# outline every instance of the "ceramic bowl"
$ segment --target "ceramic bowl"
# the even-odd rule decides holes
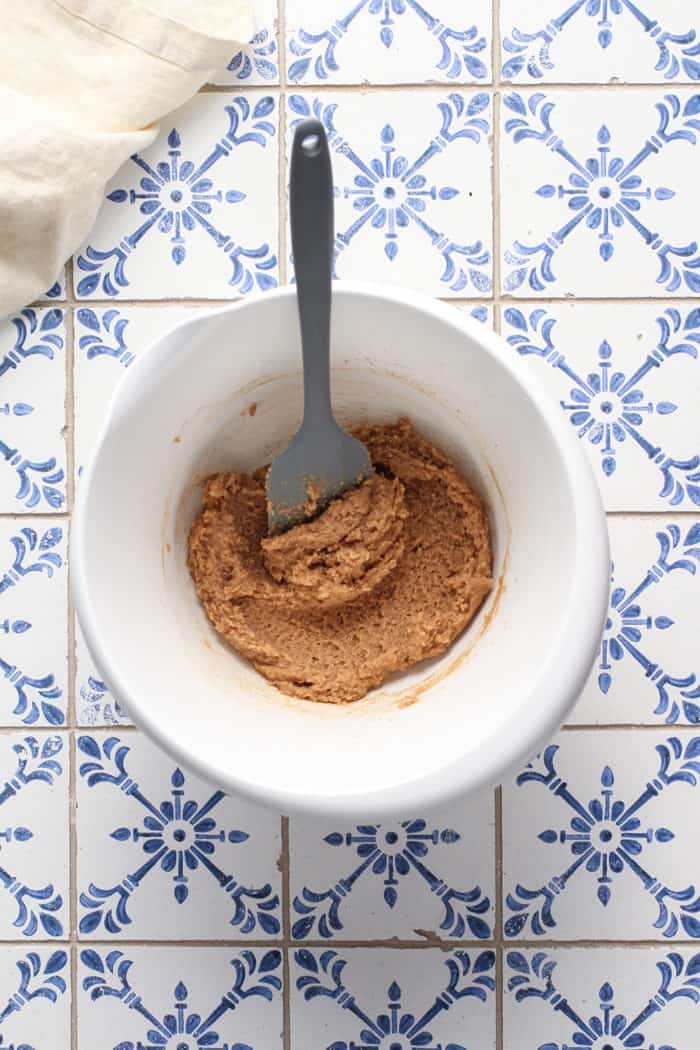
[[[584,685],[597,649],[606,610],[609,562],[606,525],[597,487],[579,442],[556,405],[539,392],[531,371],[499,337],[455,307],[380,286],[337,283],[334,292],[332,350],[334,402],[340,421],[392,421],[402,414],[446,451],[479,489],[490,507],[497,585],[472,625],[444,656],[397,677],[362,701],[346,706],[314,704],[282,695],[216,637],[199,604],[186,566],[187,531],[200,503],[199,481],[214,470],[256,468],[282,448],[298,426],[302,409],[299,336],[294,290],[288,288],[192,318],[166,334],[128,369],[116,393],[92,460],[80,481],[72,535],[72,581],[79,620],[98,669],[132,719],[178,760],[225,789],[281,810],[369,818],[411,814],[496,782],[537,749],[565,718]]]

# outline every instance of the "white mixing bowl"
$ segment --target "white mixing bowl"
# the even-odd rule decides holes
[[[81,479],[72,535],[72,580],[79,619],[95,661],[114,694],[136,722],[176,758],[218,785],[287,812],[310,811],[334,816],[375,818],[421,811],[450,797],[498,782],[513,766],[532,755],[565,718],[587,678],[599,641],[607,604],[609,559],[605,518],[590,467],[561,411],[538,391],[530,372],[501,339],[457,309],[408,293],[369,285],[341,283],[334,286],[332,350],[334,402],[341,422],[392,421],[403,414],[451,456],[482,492],[491,510],[497,584],[476,620],[446,655],[396,678],[364,700],[348,706],[320,705],[283,696],[217,638],[198,603],[186,565],[186,535],[200,502],[198,481],[214,470],[255,468],[283,448],[301,417],[301,360],[294,290],[284,289],[194,318],[166,334],[128,370],[119,386],[91,463]]]

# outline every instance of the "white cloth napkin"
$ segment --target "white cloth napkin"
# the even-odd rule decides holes
[[[157,119],[186,101],[226,63],[253,31],[248,0],[15,0],[4,14],[0,38],[0,318],[36,299],[55,282],[64,263],[87,236],[102,200],[105,183],[131,154],[151,144],[158,132]]]

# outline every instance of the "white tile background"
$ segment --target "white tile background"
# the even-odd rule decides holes
[[[107,189],[127,191],[106,203],[86,246],[108,254],[92,272],[72,263],[36,309],[0,331],[0,581],[16,561],[12,538],[25,535],[24,565],[52,553],[61,563],[10,580],[0,595],[0,1044],[42,1050],[110,1050],[136,1047],[319,1050],[355,1047],[523,1050],[569,1046],[697,1048],[700,988],[700,870],[700,672],[697,641],[700,550],[699,350],[700,17],[695,0],[423,0],[255,0],[257,36],[200,95],[163,123],[161,135],[143,159],[157,174],[153,187],[138,184],[147,171],[130,160]],[[338,233],[353,232],[338,255],[338,274],[404,284],[445,299],[500,331],[568,417],[591,457],[609,517],[613,562],[610,616],[598,661],[558,745],[486,798],[454,803],[390,826],[289,821],[233,799],[218,799],[209,814],[177,818],[163,802],[210,799],[214,790],[176,768],[130,725],[97,673],[68,607],[66,558],[73,496],[117,380],[158,334],[190,313],[292,277],[282,165],[292,121],[315,103],[334,132]],[[235,898],[271,902],[271,925],[230,926]],[[173,160],[199,162],[217,155],[199,187],[173,176]],[[262,141],[231,142],[230,110],[243,118]],[[37,486],[19,495],[23,457],[40,466],[24,471]],[[158,224],[127,241],[154,213],[145,200],[157,201]],[[113,283],[120,244],[127,284]],[[108,913],[122,895],[130,923]],[[50,994],[20,1000],[16,993],[42,986]],[[532,922],[551,899],[550,925]],[[75,288],[94,271],[100,283]],[[323,982],[334,995],[312,995]]]

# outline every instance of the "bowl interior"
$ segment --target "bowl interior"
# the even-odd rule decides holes
[[[474,623],[446,655],[393,680],[364,701],[348,706],[317,705],[282,696],[218,639],[199,606],[185,563],[188,528],[199,506],[199,480],[214,470],[256,468],[282,448],[298,425],[301,412],[300,360],[295,301],[288,293],[192,321],[167,336],[126,374],[87,478],[82,479],[78,607],[90,646],[107,681],[135,718],[171,750],[219,784],[285,808],[312,807],[321,799],[340,805],[411,797],[416,784],[425,783],[424,799],[448,789],[456,766],[463,786],[497,779],[514,747],[520,758],[560,719],[576,694],[556,686],[549,692],[542,686],[571,621],[577,583],[571,569],[584,542],[568,452],[536,401],[524,389],[499,342],[475,323],[444,310],[432,312],[377,296],[339,291],[334,295],[333,395],[342,422],[393,420],[403,414],[451,455],[482,493],[491,511],[497,585]]]

